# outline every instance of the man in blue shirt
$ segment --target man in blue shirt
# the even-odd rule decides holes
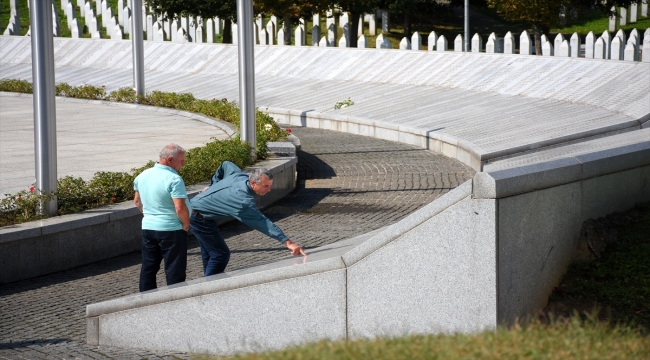
[[[218,221],[232,217],[284,244],[291,251],[292,255],[305,255],[303,249],[298,245],[292,242],[279,228],[257,209],[255,195],[263,196],[270,191],[273,180],[272,174],[267,169],[255,169],[249,174],[245,173],[233,163],[226,161],[221,164],[212,178],[210,186],[191,200],[192,214],[190,219],[191,231],[196,237],[200,245],[205,277],[224,272],[230,257],[230,251],[218,229]]]
[[[142,266],[140,276],[139,288],[141,292],[157,288],[156,281],[156,275],[160,268],[160,264],[163,259],[167,285],[183,282],[186,278],[187,248],[187,236],[190,225],[186,190],[183,179],[177,172],[185,163],[185,150],[176,144],[171,144],[164,147],[160,153],[159,162],[151,168],[144,171],[134,179],[135,204],[143,214],[142,225]]]

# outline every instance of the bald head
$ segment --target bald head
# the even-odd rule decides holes
[[[177,171],[183,166],[185,165],[185,149],[176,144],[172,144],[166,145],[161,151],[159,155],[160,160],[159,161],[160,165],[165,165],[170,167]]]

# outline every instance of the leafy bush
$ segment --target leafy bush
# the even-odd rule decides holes
[[[134,195],[133,180],[143,171],[153,166],[153,161],[139,168],[135,168],[128,172],[97,172],[89,182],[69,175],[58,180],[58,191],[54,194],[41,195],[36,191],[22,191],[14,195],[8,195],[0,202],[0,226],[4,226],[44,218],[38,211],[40,204],[56,195],[58,202],[58,215],[72,213],[96,207],[132,199]],[[104,86],[99,87],[90,85],[74,86],[60,82],[56,87],[56,95],[78,98],[132,103],[138,100],[140,104],[171,108],[203,114],[229,122],[238,127],[240,123],[239,109],[235,103],[224,99],[201,100],[188,93],[179,93],[155,91],[150,92],[140,98],[131,87],[124,87],[107,94]],[[214,139],[203,147],[189,150],[186,155],[186,164],[179,172],[187,186],[208,180],[222,161],[228,160],[243,168],[252,163],[250,146],[237,138],[220,141]],[[256,116],[257,159],[265,159],[268,155],[267,141],[282,141],[287,135],[270,116],[257,111]],[[24,80],[0,80],[0,91],[32,93],[32,84]]]
[[[25,80],[8,79],[0,80],[0,91],[9,92],[13,92],[33,94],[33,90],[32,83]]]

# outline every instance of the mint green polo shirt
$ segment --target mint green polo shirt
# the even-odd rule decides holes
[[[170,231],[182,230],[182,223],[176,213],[175,207],[172,198],[184,198],[189,210],[189,203],[183,179],[173,168],[156,163],[154,167],[146,170],[136,177],[134,181],[134,190],[139,192],[143,208],[142,230]]]

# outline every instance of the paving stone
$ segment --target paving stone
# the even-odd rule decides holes
[[[293,128],[293,133],[301,139],[302,147],[298,152],[298,186],[295,191],[266,210],[266,214],[281,227],[291,239],[309,249],[359,235],[396,222],[472,177],[474,171],[460,162],[420,148],[373,138],[307,128]],[[3,285],[0,291],[0,359],[39,359],[64,358],[93,359],[190,358],[191,354],[94,346],[86,344],[85,305],[137,292],[141,255],[137,252],[66,271]],[[287,250],[271,239],[237,222],[222,225],[221,230],[233,253],[227,271],[286,256]],[[188,281],[202,276],[200,253],[196,240],[191,239],[188,249]],[[158,274],[158,286],[164,286],[164,275]]]

